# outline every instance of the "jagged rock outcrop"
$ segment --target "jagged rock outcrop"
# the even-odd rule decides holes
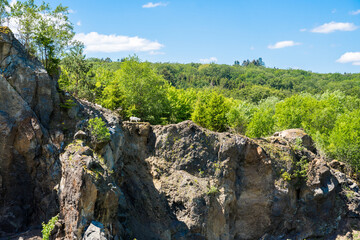
[[[21,45],[7,28],[0,28],[0,65],[2,72],[0,76],[0,237],[16,238],[10,234],[37,227],[43,222],[59,213],[59,220],[51,233],[51,239],[139,239],[181,240],[190,239],[224,240],[239,239],[356,239],[360,226],[360,197],[358,183],[350,178],[345,165],[335,160],[330,162],[318,155],[310,137],[301,129],[286,130],[266,139],[250,139],[244,136],[227,133],[216,133],[200,127],[190,121],[164,126],[152,126],[148,123],[136,123],[124,122],[114,113],[97,105],[75,99],[65,94],[57,92],[56,81],[48,77],[40,62],[29,57]],[[94,143],[88,126],[89,118],[101,117],[110,133],[110,139]]]
[[[81,206],[76,211],[87,225],[93,220],[100,221],[102,215],[98,213],[96,209],[113,209],[103,219],[108,238],[129,239],[300,239],[328,238],[358,230],[359,216],[359,197],[357,184],[343,173],[333,168],[324,160],[319,158],[313,151],[311,139],[301,130],[287,130],[267,139],[252,140],[242,136],[225,133],[217,133],[201,128],[189,120],[180,124],[164,126],[152,126],[147,123],[134,123],[124,122],[117,130],[121,140],[113,147],[106,146],[100,153],[102,157],[102,171],[81,170],[87,177],[82,177],[82,186],[92,192],[88,186],[88,176],[95,183],[97,192],[111,182],[112,191],[118,193],[113,199],[119,199],[117,207],[109,207],[103,196],[97,198],[95,193],[91,203],[95,202],[95,208],[91,204]],[[110,153],[111,164],[107,166],[108,158],[105,149],[118,152],[115,157]],[[63,161],[70,161],[66,154],[71,153],[70,149],[63,154]],[[85,169],[86,159],[79,166]],[[85,214],[87,209],[91,209],[91,214]],[[89,197],[85,193],[84,202]],[[82,201],[70,201],[75,204]],[[66,178],[65,182],[72,181]]]
[[[9,233],[21,231],[30,225],[39,223],[58,211],[56,202],[57,194],[53,189],[60,180],[61,169],[57,160],[56,151],[57,137],[61,136],[60,132],[50,132],[51,118],[55,116],[55,111],[59,104],[55,81],[50,78],[39,61],[28,56],[23,47],[14,37],[10,30],[5,27],[0,27],[0,67],[1,71],[0,80],[0,237]]]

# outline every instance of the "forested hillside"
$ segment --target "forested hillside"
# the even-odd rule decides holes
[[[190,64],[168,63],[150,63],[152,68],[173,86],[180,88],[198,88],[211,87],[221,91],[224,95],[238,99],[257,102],[270,96],[276,96],[280,98],[284,98],[296,93],[308,92],[313,94],[328,91],[340,90],[349,95],[360,97],[360,74],[341,73],[332,73],[322,74],[296,69],[286,69],[268,68],[261,66],[257,66],[251,63],[241,65],[235,64],[232,66],[228,65],[191,63]],[[97,59],[88,59],[95,65],[113,71],[117,70],[121,68],[121,62],[114,62]]]
[[[190,119],[204,127],[217,131],[230,131],[246,135],[250,137],[263,137],[271,135],[276,131],[292,128],[303,128],[315,139],[318,149],[328,156],[340,159],[350,163],[353,167],[358,168],[360,159],[360,74],[321,74],[298,70],[287,70],[268,68],[251,64],[244,66],[237,65],[232,66],[226,65],[193,63],[189,64],[141,62],[137,57],[130,57],[117,62],[105,61],[97,59],[85,59],[80,47],[77,52],[72,52],[62,62],[62,74],[59,82],[62,89],[72,92],[75,96],[93,101],[118,112],[125,120],[132,116],[136,116],[153,124],[163,124],[176,123]]]

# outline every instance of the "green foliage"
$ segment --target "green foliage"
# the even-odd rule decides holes
[[[152,64],[157,71],[161,75],[174,86],[178,88],[200,88],[209,87],[218,89],[226,96],[249,101],[256,103],[263,99],[273,96],[283,99],[295,93],[307,92],[313,94],[321,94],[327,90],[331,91],[340,90],[349,95],[360,97],[360,74],[321,74],[300,70],[294,70],[290,69],[286,70],[261,67],[257,67],[251,64],[247,67],[236,65],[232,66],[212,64],[196,64],[198,63],[184,64],[156,63]]]
[[[347,112],[340,115],[336,122],[333,130],[330,135],[329,141],[329,145],[327,148],[330,155],[348,163],[356,170],[359,171],[360,169],[360,111],[359,109],[352,112]]]
[[[100,101],[104,106],[112,109],[121,108],[121,112],[124,117],[136,116],[141,118],[142,120],[157,124],[161,123],[163,117],[167,118],[169,117],[168,110],[169,105],[167,95],[168,85],[164,79],[153,71],[148,63],[141,63],[137,57],[129,57],[121,65],[121,69],[115,72],[114,73],[114,78],[107,83],[103,90],[103,93]]]
[[[306,181],[307,179],[308,165],[308,161],[306,157],[302,157],[300,160],[295,162],[293,166],[292,173],[287,172],[283,170],[282,171],[281,177],[286,181],[291,182],[289,181],[296,180],[298,184],[299,183],[302,181]]]
[[[204,176],[204,171],[200,169],[199,170],[199,176],[202,177]]]
[[[276,108],[276,112],[275,117],[277,121],[277,125],[279,129],[299,128],[303,127],[303,122],[307,122],[307,118],[310,116],[312,108],[316,108],[317,103],[315,98],[309,95],[293,95],[292,97],[288,98],[281,102],[277,103]]]
[[[248,125],[252,118],[255,111],[256,111],[256,107],[255,104],[243,101],[238,101],[231,105],[230,109],[227,114],[227,117],[228,125],[237,132],[244,134],[245,134]]]
[[[81,98],[85,98],[91,101],[95,101],[95,97],[91,90],[94,86],[93,82],[88,76],[89,72],[92,68],[92,64],[85,60],[85,56],[83,53],[84,45],[79,42],[74,42],[72,47],[68,53],[66,53],[64,59],[63,57],[61,67],[62,73],[59,80],[59,84],[60,88],[72,93],[76,96]]]
[[[95,142],[105,142],[110,140],[110,134],[108,129],[106,126],[105,122],[100,118],[96,117],[89,120],[88,125],[88,129],[90,132],[92,136],[92,140]]]
[[[192,112],[193,112],[197,94],[195,90],[193,89],[183,90],[185,89],[177,89],[174,87],[169,87],[168,91],[167,92],[167,96],[169,104],[170,122],[172,123],[176,123],[190,119],[191,117]]]
[[[299,161],[296,162],[295,169],[293,175],[294,178],[302,179],[306,180],[307,178],[308,165],[308,161],[306,157],[302,157]]]
[[[275,104],[280,100],[276,97],[272,97],[265,100],[261,100],[258,105],[257,108],[254,113],[250,122],[249,123],[246,133],[249,137],[259,137],[266,136],[270,135],[274,133],[275,119],[274,121],[275,108]]]
[[[76,106],[76,105],[72,99],[67,99],[64,103],[60,103],[60,107],[66,109],[70,109],[75,106]]]
[[[26,1],[17,1],[11,8],[10,17],[18,22],[18,38],[24,45],[29,54],[37,57],[41,60],[49,74],[52,76],[57,76],[61,56],[66,51],[66,47],[69,46],[74,35],[73,26],[68,18],[68,8],[63,6],[60,4],[53,10],[50,5],[44,2],[40,5],[37,5],[34,0],[28,0]]]
[[[284,171],[281,175],[281,176],[285,181],[290,182],[292,178],[291,177],[291,176],[288,172]]]
[[[55,216],[49,220],[49,221],[46,225],[43,221],[42,225],[42,229],[43,228],[41,232],[42,232],[42,234],[43,240],[49,240],[50,235],[52,230],[54,229],[55,225],[55,224],[58,220],[58,215]]]
[[[9,16],[8,12],[7,12],[6,8],[9,7],[9,4],[7,0],[0,0],[0,26],[4,26],[3,25],[5,21]]]
[[[217,187],[213,186],[212,186],[208,189],[207,194],[208,195],[217,195],[215,194],[219,193],[219,189]]]
[[[258,109],[254,114],[248,126],[248,128],[246,132],[246,135],[250,137],[259,137],[271,135],[273,133],[274,123],[273,115],[274,113],[273,109],[268,108],[263,111],[261,110],[263,109]]]
[[[210,129],[216,131],[224,131],[227,126],[227,121],[226,114],[229,109],[229,105],[226,100],[223,96],[213,91],[209,92],[207,91],[200,94],[196,103],[194,111],[192,115],[192,120],[202,126]]]

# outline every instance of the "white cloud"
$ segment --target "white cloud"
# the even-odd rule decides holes
[[[301,43],[299,43],[292,41],[280,41],[273,45],[269,45],[268,48],[271,49],[279,49],[287,47],[298,46],[296,45],[301,45]]]
[[[80,41],[84,43],[86,48],[85,49],[86,52],[104,52],[108,53],[113,52],[129,51],[142,52],[148,52],[158,50],[165,46],[161,44],[156,41],[152,41],[142,38],[136,36],[132,37],[119,35],[108,35],[100,34],[96,32],[92,32],[87,34],[81,33],[75,35],[75,39]]]
[[[76,11],[72,9],[68,9],[68,13],[72,14],[76,13]]]
[[[17,0],[11,0],[9,4],[10,6],[14,6],[17,2]],[[5,11],[9,13],[11,10],[9,6],[5,6]]]
[[[360,8],[359,10],[353,11],[350,12],[351,15],[356,15],[360,14]]]
[[[150,51],[149,54],[152,55],[165,55],[165,52],[155,51]]]
[[[153,8],[161,6],[164,7],[168,5],[168,3],[164,3],[162,2],[154,3],[150,2],[148,3],[143,5],[142,8]]]
[[[346,53],[342,55],[339,59],[336,60],[336,62],[343,63],[352,63],[354,65],[360,65],[360,52],[346,52]]]
[[[215,63],[219,60],[215,57],[211,57],[207,59],[200,59],[200,62],[204,64],[211,63]]]
[[[82,25],[81,21],[78,21],[76,24],[77,26],[81,26]]]
[[[353,31],[357,29],[358,27],[352,23],[334,22],[333,20],[332,22],[326,23],[311,30],[311,32],[316,33],[326,33],[324,34],[331,33],[337,31]]]
[[[302,29],[300,29],[300,32],[304,32],[308,30],[305,28]]]

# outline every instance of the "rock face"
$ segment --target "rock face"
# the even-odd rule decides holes
[[[297,136],[302,139],[310,138],[301,130],[287,130],[267,139],[252,140],[243,136],[212,132],[197,126],[191,120],[176,125],[160,126],[152,126],[147,123],[135,123],[123,122],[122,126],[112,123],[108,124],[117,137],[116,144],[109,143],[93,158],[98,164],[98,170],[87,169],[85,149],[79,148],[74,155],[71,144],[62,156],[62,162],[80,160],[78,165],[83,175],[75,181],[63,174],[63,183],[75,182],[83,188],[61,198],[63,202],[71,203],[69,208],[61,207],[65,220],[69,214],[68,208],[79,216],[76,221],[71,220],[65,227],[68,235],[81,237],[84,228],[94,220],[104,223],[107,239],[224,239],[305,239],[328,238],[347,233],[352,234],[359,226],[359,202],[358,186],[343,173],[333,168],[324,160],[315,155],[308,142],[294,141]],[[296,136],[288,136],[288,132],[297,132]],[[76,172],[77,167],[65,171]],[[76,224],[69,228],[71,222]],[[65,186],[60,189],[70,189]],[[72,160],[68,154],[73,155]]]
[[[53,189],[60,179],[61,174],[57,159],[55,141],[51,141],[51,136],[49,132],[50,120],[59,104],[55,82],[48,75],[39,61],[29,58],[21,44],[15,38],[8,28],[0,27],[0,66],[1,70],[0,81],[0,237],[9,233],[19,231],[32,224],[37,224],[44,220],[58,211],[56,202],[57,194]]]
[[[318,155],[310,137],[300,129],[285,130],[265,139],[250,139],[244,136],[212,132],[202,128],[190,121],[164,126],[152,126],[147,123],[122,122],[114,113],[97,105],[74,99],[56,90],[56,81],[48,77],[40,63],[30,58],[8,29],[0,27],[0,64],[2,72],[0,76],[0,238],[18,239],[9,235],[31,228],[40,227],[40,223],[59,213],[59,220],[51,233],[51,239],[153,239],[166,240],[205,239],[209,240],[286,239],[356,239],[360,225],[360,199],[358,184],[345,173],[345,165],[334,160],[329,162]],[[110,134],[110,140],[94,144],[87,125],[88,119],[99,117],[105,122]]]

